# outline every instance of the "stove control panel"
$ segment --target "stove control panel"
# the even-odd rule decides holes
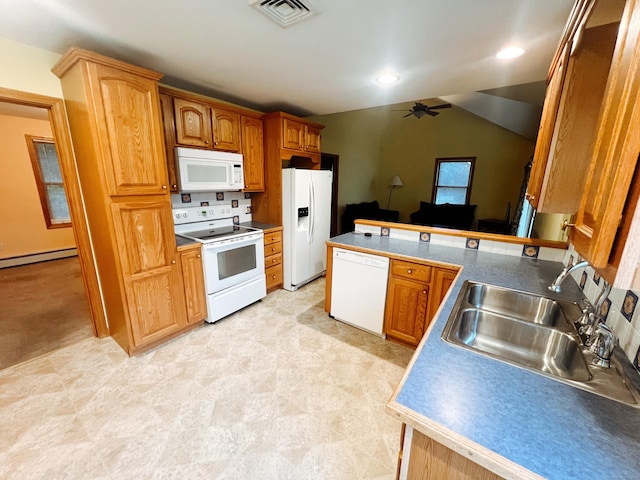
[[[214,206],[190,207],[172,210],[174,223],[176,225],[208,220],[213,220],[232,217],[231,205],[217,205]]]

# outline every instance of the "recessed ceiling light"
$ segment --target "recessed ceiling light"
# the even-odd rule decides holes
[[[387,71],[375,77],[375,81],[379,84],[384,85],[388,85],[396,82],[399,80],[399,76],[393,72]]]
[[[524,49],[516,46],[510,46],[497,53],[496,57],[500,59],[510,59],[515,58],[520,56],[524,53]]]

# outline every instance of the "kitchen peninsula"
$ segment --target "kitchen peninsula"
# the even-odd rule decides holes
[[[444,462],[448,478],[508,478],[521,479],[636,478],[640,467],[640,410],[578,389],[529,371],[445,343],[440,337],[464,280],[471,280],[574,301],[583,296],[574,282],[564,282],[562,295],[553,294],[546,289],[563,266],[560,262],[446,246],[418,240],[417,231],[415,241],[384,236],[375,221],[356,232],[333,237],[328,243],[330,251],[335,247],[414,261],[426,261],[461,267],[459,274],[422,340],[398,387],[387,405],[387,412],[407,425],[401,462],[404,474],[410,471],[409,478],[425,469],[415,465],[434,451],[445,452],[445,458],[427,460],[432,470]],[[362,232],[367,228],[380,232],[367,237]],[[327,276],[328,291],[332,273],[329,269]],[[414,445],[421,442],[421,450]]]

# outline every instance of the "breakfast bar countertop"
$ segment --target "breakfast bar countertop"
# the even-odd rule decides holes
[[[575,301],[584,296],[574,281],[568,279],[562,284],[562,294],[554,294],[546,288],[563,268],[561,263],[376,236],[367,237],[358,233],[348,233],[329,239],[328,246],[351,248],[382,254],[396,255],[463,267],[416,351],[397,389],[387,405],[387,412],[440,443],[505,478],[590,479],[637,479],[640,471],[640,410],[559,382],[544,376],[444,342],[441,335],[464,281],[469,280]]]

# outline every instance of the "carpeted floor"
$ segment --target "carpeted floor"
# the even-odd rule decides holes
[[[0,369],[31,359],[43,354],[71,344],[94,335],[92,326],[78,258],[72,257],[16,267],[0,269]]]

